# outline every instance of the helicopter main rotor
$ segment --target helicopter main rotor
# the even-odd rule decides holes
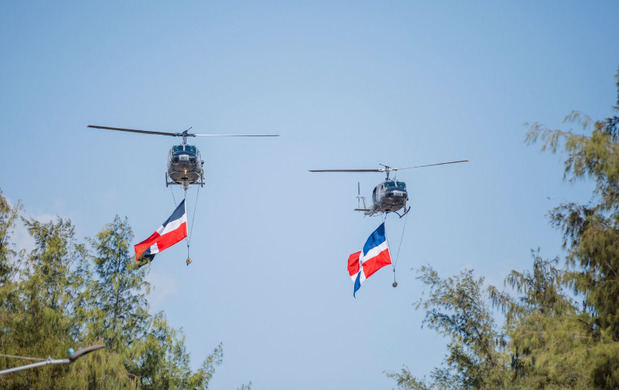
[[[160,135],[176,137],[183,137],[183,144],[186,144],[187,137],[278,137],[278,134],[219,134],[197,133],[189,133],[190,128],[185,130],[181,132],[171,132],[147,130],[134,129],[113,127],[93,125],[88,125],[89,128],[94,128],[98,129],[120,131],[138,133],[156,135]]]
[[[384,167],[383,168],[371,169],[321,169],[309,170],[309,172],[323,173],[326,172],[365,172],[385,172],[388,180],[390,172],[393,172],[401,170],[421,168],[435,166],[453,164],[460,163],[469,162],[469,160],[457,160],[455,161],[443,162],[437,163],[420,165],[407,167],[399,168],[392,167],[381,163],[378,164]]]

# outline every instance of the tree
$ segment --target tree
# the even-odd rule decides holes
[[[443,367],[433,369],[429,380],[417,378],[407,367],[387,375],[395,380],[400,389],[428,390],[433,389],[476,389],[493,388],[514,389],[614,388],[617,377],[613,364],[619,356],[619,345],[606,335],[595,338],[592,334],[592,321],[589,313],[580,311],[575,303],[565,292],[564,284],[565,271],[557,268],[558,259],[546,260],[534,252],[533,271],[512,271],[505,279],[505,283],[519,295],[513,296],[490,286],[484,289],[483,278],[475,278],[469,269],[455,276],[443,279],[430,267],[422,267],[420,278],[429,289],[429,296],[416,305],[427,310],[423,323],[448,338],[448,350]],[[494,324],[492,306],[499,308],[504,315],[503,325],[500,329]]]
[[[14,271],[11,265],[11,260],[17,254],[11,246],[11,234],[18,216],[20,205],[12,207],[6,199],[2,196],[2,192],[0,190],[0,288],[10,281],[13,271]]]
[[[223,352],[221,344],[216,347],[212,353],[207,356],[199,370],[193,373],[189,366],[189,355],[184,344],[185,338],[168,325],[163,313],[159,313],[151,318],[151,322],[146,336],[138,340],[134,346],[129,352],[130,359],[128,363],[129,371],[136,376],[142,389],[156,390],[163,389],[206,389],[215,371],[216,366],[220,365],[223,357]]]
[[[11,321],[3,321],[3,331],[10,340],[4,351],[16,355],[37,357],[46,356],[67,356],[67,348],[75,346],[76,336],[80,331],[80,323],[74,320],[77,307],[75,299],[84,291],[84,280],[81,276],[81,268],[78,264],[85,258],[84,247],[76,242],[74,236],[74,228],[70,221],[59,218],[54,221],[44,223],[31,219],[23,219],[24,223],[35,242],[34,250],[27,254],[22,250],[15,260],[25,265],[20,273],[14,277],[12,291],[18,297],[20,304],[11,308],[7,314],[11,317]],[[65,366],[49,366],[30,372],[23,371],[11,375],[10,382],[6,384],[5,388],[55,388],[68,387],[72,379],[65,376],[69,369]],[[14,362],[4,361],[4,366],[15,365]]]
[[[591,337],[587,336],[588,318],[580,313],[576,305],[566,294],[563,284],[565,271],[556,267],[559,261],[557,257],[551,260],[542,259],[538,252],[533,252],[533,268],[531,272],[512,271],[505,279],[505,283],[520,295],[514,298],[491,287],[491,297],[495,306],[501,308],[505,314],[505,323],[503,327],[508,343],[506,351],[510,354],[511,388],[525,389],[532,388],[584,388],[591,387],[590,368],[590,353],[586,353],[590,346]]]
[[[148,304],[146,298],[149,286],[145,278],[148,267],[142,267],[135,262],[130,244],[133,240],[133,234],[127,220],[116,216],[113,222],[107,225],[90,242],[94,253],[93,257],[96,278],[91,281],[88,316],[88,338],[93,339],[101,336],[107,343],[111,351],[119,354],[125,358],[124,363],[130,375],[142,389],[206,389],[216,367],[221,362],[222,349],[219,345],[213,353],[206,358],[202,368],[194,372],[189,368],[190,357],[186,350],[184,337],[179,337],[179,333],[167,324],[163,312],[152,316],[148,312]]]
[[[432,267],[425,266],[420,269],[419,279],[429,288],[429,297],[425,300],[420,300],[415,307],[424,309],[426,313],[423,325],[435,330],[449,339],[445,366],[434,370],[431,374],[431,383],[418,379],[405,367],[400,373],[391,373],[387,375],[396,380],[401,389],[461,389],[484,388],[504,388],[508,378],[506,371],[508,363],[502,351],[505,343],[494,322],[488,299],[488,293],[483,288],[483,278],[475,278],[471,270],[466,270],[455,276],[442,280]]]
[[[13,351],[13,342],[12,333],[7,325],[17,322],[22,311],[23,306],[14,281],[16,270],[14,265],[15,257],[18,253],[12,246],[12,231],[18,218],[20,209],[19,204],[12,207],[0,191],[0,323],[2,331],[0,331],[0,351]],[[0,368],[7,367],[10,362],[4,357],[0,357]],[[0,386],[3,382],[1,376],[0,378]]]
[[[567,155],[564,165],[564,179],[570,181],[589,179],[595,184],[591,201],[584,204],[564,203],[550,211],[550,221],[562,233],[567,254],[564,267],[558,267],[559,259],[543,260],[537,251],[533,253],[532,271],[513,271],[505,278],[505,285],[510,287],[514,293],[507,293],[492,286],[488,286],[486,298],[483,293],[483,278],[475,279],[471,270],[451,278],[441,279],[431,268],[423,267],[420,279],[430,288],[430,297],[418,305],[427,311],[424,323],[449,338],[446,366],[432,371],[430,382],[416,378],[405,366],[400,372],[387,374],[403,389],[490,388],[522,389],[541,388],[555,389],[574,388],[619,388],[619,269],[619,158],[618,131],[619,117],[615,116],[594,122],[584,115],[574,112],[566,117],[565,123],[574,123],[582,127],[583,133],[548,129],[536,123],[531,126],[526,138],[527,143],[543,142],[542,149],[555,153],[561,150]],[[504,314],[502,330],[497,330],[493,322],[492,304]],[[619,111],[619,72],[617,78],[618,103],[614,108]]]
[[[97,278],[90,282],[91,309],[89,313],[89,335],[94,338],[101,337],[106,340],[110,349],[119,353],[122,348],[130,347],[133,340],[138,339],[144,334],[148,321],[148,309],[146,297],[149,287],[148,283],[145,279],[145,268],[136,268],[130,244],[133,240],[133,234],[127,220],[116,216],[113,222],[105,226],[90,242],[93,248],[95,269]]]
[[[553,209],[550,214],[551,223],[563,233],[563,246],[568,250],[566,283],[584,298],[585,310],[591,314],[592,322],[590,333],[600,344],[596,347],[608,344],[610,350],[601,352],[600,358],[592,372],[594,385],[602,387],[619,387],[619,348],[616,344],[619,340],[619,151],[619,116],[614,116],[593,122],[590,118],[577,112],[573,112],[565,118],[565,123],[575,123],[583,129],[584,134],[556,129],[549,129],[539,124],[533,124],[527,135],[527,142],[534,143],[540,138],[543,142],[542,150],[549,150],[554,153],[561,149],[568,155],[564,163],[564,179],[571,181],[591,179],[595,185],[592,200],[586,204],[564,203]],[[617,77],[617,102],[613,109],[619,112],[619,71]],[[615,343],[607,343],[609,338]]]
[[[86,356],[69,365],[52,365],[0,376],[0,388],[13,389],[48,388],[79,389],[206,389],[222,357],[221,344],[206,357],[200,369],[192,371],[183,335],[169,326],[162,312],[152,316],[148,311],[146,273],[149,268],[138,268],[131,255],[132,232],[127,220],[117,217],[92,239],[89,246],[84,245],[75,238],[75,228],[69,220],[60,218],[44,223],[33,218],[21,218],[35,242],[34,248],[29,252],[15,248],[11,233],[21,213],[20,205],[13,206],[0,194],[0,318],[0,369],[18,366],[21,362],[5,355],[16,355],[28,357],[67,357],[69,347],[77,348],[105,341],[109,347]]]
[[[586,204],[564,203],[553,209],[550,214],[551,223],[562,231],[564,239],[563,245],[568,251],[567,263],[570,267],[569,282],[576,292],[584,295],[587,306],[596,318],[596,326],[611,331],[615,341],[619,341],[619,249],[619,158],[618,129],[619,117],[615,116],[593,123],[593,130],[590,135],[568,131],[547,129],[535,123],[527,135],[527,142],[532,143],[540,139],[544,142],[541,150],[549,150],[555,153],[562,147],[568,156],[564,164],[564,178],[571,181],[589,178],[593,180],[595,187],[592,201]],[[566,117],[565,122],[579,124],[586,132],[592,123],[591,119],[574,111]],[[617,76],[618,100],[615,109],[619,111],[619,74]]]

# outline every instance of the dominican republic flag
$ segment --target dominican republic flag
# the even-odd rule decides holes
[[[369,237],[366,242],[362,251],[351,254],[348,260],[348,268],[349,274],[354,283],[354,288],[353,297],[364,281],[381,268],[392,263],[385,235],[385,228],[383,222]]]
[[[172,214],[150,237],[134,246],[136,261],[138,261],[142,255],[152,260],[156,254],[166,249],[187,237],[187,218],[186,214],[185,199],[177,207]]]

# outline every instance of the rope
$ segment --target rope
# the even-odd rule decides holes
[[[192,215],[192,219],[190,229],[190,233],[187,240],[187,246],[189,249],[190,241],[191,237],[192,237],[194,225],[195,225],[195,216],[197,208],[200,189],[199,186],[196,193],[196,199],[194,207],[194,210]]]
[[[389,235],[385,234],[385,238],[387,242],[387,246],[390,248],[391,247],[388,236]],[[383,217],[383,225],[385,222],[387,217],[387,213],[385,213]],[[392,266],[394,274],[394,284],[395,282],[395,267],[393,267],[393,263],[392,262]]]
[[[173,201],[174,208],[175,207],[177,206],[176,200],[175,202],[175,198],[174,193],[171,186],[170,188],[169,186],[172,197]]]
[[[405,217],[404,223],[401,236],[396,255],[396,259],[392,265],[394,274],[394,283],[395,281],[395,272],[400,253],[405,231],[406,225],[408,218],[408,213]]]
[[[186,239],[186,242],[188,250],[188,258],[189,256],[189,245],[190,235],[188,235]],[[185,188],[184,193],[185,209],[187,206],[187,201],[186,203],[187,194],[187,188],[186,190]]]
[[[38,361],[44,361],[48,359],[41,358],[27,357],[15,355],[4,354],[0,354],[0,356],[4,357],[20,359]]]
[[[403,227],[400,239],[396,253],[396,256],[394,262],[392,262],[393,280],[393,287],[397,287],[396,274],[396,269],[399,258],[401,252],[401,248],[404,236],[406,225],[406,223],[408,219],[408,215],[406,215],[405,218]],[[390,248],[391,246],[388,237],[386,237],[387,243]],[[383,219],[383,224],[386,220],[387,214],[386,213]]]
[[[194,207],[190,229],[189,233],[186,239],[187,251],[187,256],[186,265],[188,266],[192,261],[190,255],[190,242],[193,235],[193,230],[195,223],[195,216],[197,208],[200,188],[198,187],[196,194],[196,199]],[[185,200],[186,198],[186,193],[187,191],[185,189]]]

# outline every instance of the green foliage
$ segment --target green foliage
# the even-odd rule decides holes
[[[106,226],[94,239],[90,240],[95,254],[93,259],[97,278],[91,281],[89,291],[93,292],[90,297],[89,328],[89,334],[95,338],[103,338],[111,349],[117,352],[126,347],[130,347],[133,339],[143,337],[148,316],[146,297],[149,286],[145,279],[146,269],[137,269],[132,253],[131,243],[133,239],[133,234],[127,220],[116,216],[112,224]]]
[[[596,335],[590,314],[579,310],[562,288],[563,272],[555,267],[558,259],[544,260],[535,253],[533,271],[518,272],[513,270],[504,281],[520,295],[515,298],[491,285],[484,289],[483,278],[475,278],[471,270],[466,270],[455,276],[443,279],[430,267],[422,267],[420,278],[429,289],[429,296],[417,304],[427,312],[423,324],[445,336],[449,341],[444,365],[433,370],[428,380],[418,378],[407,368],[386,374],[395,380],[399,389],[474,389],[497,388],[512,389],[617,388],[617,357],[619,353],[619,344],[606,332]],[[505,314],[503,326],[499,328],[494,322],[493,306],[499,308]]]
[[[68,220],[59,219],[54,222],[42,223],[32,219],[22,219],[35,243],[35,247],[27,255],[22,251],[22,256],[16,256],[15,261],[23,264],[21,271],[13,279],[10,287],[11,293],[19,303],[9,308],[5,313],[10,319],[2,321],[3,335],[2,352],[15,355],[44,357],[49,356],[66,356],[67,349],[75,344],[75,337],[80,333],[80,324],[73,320],[77,309],[76,299],[84,289],[81,267],[77,264],[84,258],[84,248],[74,241],[74,228]],[[47,366],[29,373],[24,371],[1,377],[5,388],[61,388],[73,386],[72,380],[67,379],[68,366]],[[16,361],[5,358],[0,362],[2,368],[14,366]]]
[[[533,124],[527,135],[527,142],[532,143],[540,139],[544,142],[541,150],[549,150],[554,153],[562,148],[567,155],[564,165],[564,178],[570,181],[590,179],[595,185],[592,201],[586,204],[566,203],[554,208],[550,214],[551,223],[562,231],[564,239],[563,246],[569,250],[567,260],[571,270],[566,277],[570,285],[577,292],[585,296],[585,303],[592,312],[599,327],[611,330],[615,341],[619,341],[619,312],[616,307],[619,300],[619,171],[619,117],[615,116],[594,122],[590,118],[575,112],[566,117],[565,122],[578,124],[586,134],[576,134],[572,131],[554,130],[548,129],[539,124]],[[615,110],[619,111],[619,73],[617,74],[618,98]],[[592,132],[586,135],[592,125]]]
[[[589,179],[595,184],[591,201],[585,204],[566,203],[554,208],[549,215],[551,223],[562,232],[567,253],[565,267],[558,267],[559,259],[546,260],[534,251],[532,271],[512,271],[505,279],[505,285],[512,289],[510,294],[493,286],[483,289],[483,279],[474,277],[472,271],[464,271],[453,277],[442,280],[432,268],[422,267],[420,278],[430,290],[429,297],[416,305],[426,310],[424,323],[449,339],[448,350],[444,366],[433,371],[430,381],[418,379],[405,366],[400,372],[388,373],[400,389],[470,389],[493,388],[516,389],[614,389],[619,388],[619,266],[619,158],[618,131],[619,117],[615,116],[595,122],[580,113],[574,112],[566,117],[566,123],[575,123],[585,131],[581,134],[570,131],[548,129],[533,123],[526,137],[528,144],[542,140],[542,149],[555,153],[561,150],[567,155],[564,165],[564,179],[570,181]],[[492,319],[502,315],[503,326],[498,330]],[[618,99],[614,110],[619,110],[619,72],[617,77]],[[500,309],[499,313],[492,313],[492,307]]]
[[[433,371],[432,376],[436,384],[440,384],[439,388],[448,388],[458,382],[462,388],[501,388],[505,380],[503,370],[506,364],[503,357],[499,352],[502,342],[489,309],[484,298],[483,278],[475,279],[471,270],[466,270],[455,276],[442,280],[431,267],[422,267],[419,278],[428,288],[430,292],[427,299],[418,303],[417,308],[423,307],[427,313],[422,324],[449,338],[448,353],[446,360],[447,368]]]
[[[12,230],[18,217],[18,213],[20,209],[19,205],[12,207],[2,195],[0,190],[0,288],[10,281],[13,270],[11,266],[11,258],[16,255],[15,250],[10,246]]]
[[[184,337],[179,338],[177,332],[168,325],[163,314],[159,313],[153,317],[147,335],[138,341],[130,353],[129,371],[138,378],[142,389],[201,389],[206,388],[214,373],[215,366],[221,364],[223,353],[221,345],[217,346],[213,352],[207,357],[202,366],[196,373],[192,372],[189,366],[190,359],[184,344]]]
[[[20,216],[21,205],[11,206],[0,192],[0,319],[0,370],[30,363],[6,355],[46,358],[66,358],[68,349],[106,342],[107,348],[82,357],[70,365],[49,365],[0,376],[0,388],[13,389],[47,388],[82,389],[206,389],[222,356],[221,344],[206,357],[200,369],[192,371],[184,337],[168,325],[162,312],[152,316],[148,311],[146,273],[148,268],[138,268],[131,254],[132,231],[126,219],[116,218],[85,245],[77,241],[74,227],[70,221],[61,218],[45,223],[29,218],[21,218],[34,241],[34,248],[17,250],[12,240],[12,232]]]
[[[395,380],[398,389],[425,390],[429,390],[433,388],[440,389],[439,385],[435,384],[428,386],[424,381],[417,378],[411,373],[408,367],[404,366],[400,372],[389,372],[385,373],[388,377]]]
[[[579,312],[574,302],[565,294],[563,286],[565,271],[557,268],[558,259],[548,260],[542,259],[538,253],[533,253],[533,272],[522,272],[512,271],[504,281],[521,296],[516,300],[504,299],[502,295],[493,295],[493,301],[495,305],[502,308],[506,314],[504,329],[509,340],[509,351],[514,380],[510,385],[514,388],[585,388],[591,386],[591,348],[593,340],[591,333],[591,322],[587,315]]]
[[[0,191],[0,324],[14,322],[17,318],[16,312],[22,307],[18,294],[16,294],[13,280],[16,270],[14,264],[14,259],[17,253],[11,246],[11,238],[12,230],[18,217],[19,209],[19,205],[12,207],[2,195]],[[4,330],[0,327],[0,348],[4,349],[4,346],[10,342],[10,338]]]

